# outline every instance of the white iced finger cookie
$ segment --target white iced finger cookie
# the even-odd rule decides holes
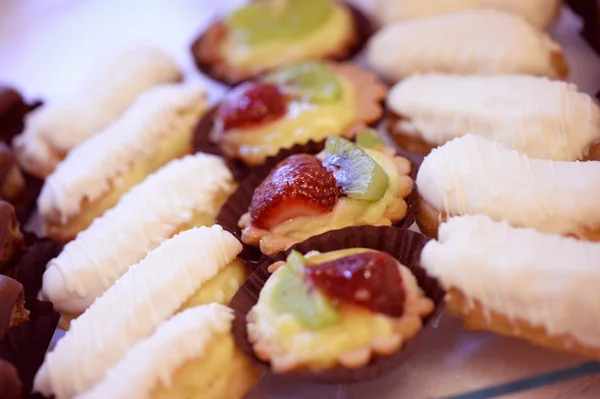
[[[555,42],[545,33],[539,31],[519,17],[502,11],[490,10],[467,10],[435,17],[398,22],[386,26],[373,36],[367,46],[367,58],[371,67],[384,78],[390,81],[397,81],[414,74],[432,72],[462,74],[522,74],[560,78],[568,74],[560,45]]]
[[[185,231],[166,241],[131,268],[78,318],[72,322],[70,329],[51,352],[46,355],[45,361],[35,377],[34,389],[46,396],[54,395],[58,399],[71,398],[89,389],[103,378],[106,371],[111,367],[136,343],[152,334],[160,324],[172,316],[192,297],[202,292],[202,287],[207,285],[236,258],[243,248],[233,235],[223,230],[221,226],[216,225],[212,227],[201,227]]]
[[[562,1],[558,0],[446,0],[374,0],[375,5],[372,7],[378,19],[384,24],[411,19],[426,18],[468,9],[493,9],[506,11],[522,17],[532,25],[541,30],[546,29],[558,14]]]
[[[78,315],[84,311],[133,265],[140,261],[149,252],[178,232],[194,226],[212,224],[222,204],[235,187],[231,173],[220,157],[198,153],[171,162],[134,187],[122,197],[116,206],[97,219],[66,246],[58,257],[50,261],[44,275],[43,296],[52,302],[57,311]]]
[[[183,156],[191,151],[191,134],[198,120],[207,107],[206,94],[203,88],[193,85],[172,84],[158,86],[147,91],[137,99],[121,118],[71,151],[46,180],[38,200],[38,206],[46,234],[62,242],[68,241],[91,223],[94,218],[102,215],[107,209],[111,208],[128,189],[171,160]]]
[[[531,227],[543,232],[571,235],[596,240],[600,238],[597,233],[600,227],[600,208],[597,203],[600,196],[600,162],[560,162],[548,160],[533,159],[478,136],[466,135],[433,150],[424,160],[419,170],[416,181],[419,195],[419,208],[417,214],[417,222],[427,234],[435,234],[440,217],[474,214],[484,214],[495,220],[506,220],[513,226]]]
[[[156,85],[180,81],[181,73],[178,67],[167,55],[153,48],[139,47],[117,54],[111,59],[98,65],[76,89],[67,97],[50,101],[27,116],[24,133],[14,139],[14,146],[21,165],[30,173],[42,178],[52,172],[56,165],[72,148],[98,132],[118,118],[142,92]]]
[[[243,374],[232,375],[231,370],[238,367],[237,362],[247,363],[244,358],[239,356],[230,332],[231,326],[234,316],[232,310],[225,306],[217,304],[211,304],[184,310],[158,327],[155,333],[131,348],[116,365],[107,372],[105,378],[86,393],[79,395],[77,399],[109,398],[114,399],[146,399],[159,398],[182,399],[193,397],[212,399],[240,399],[247,389],[256,381],[257,377],[248,364],[244,364]],[[230,386],[239,385],[240,380],[244,380],[242,392],[231,391]]]
[[[394,115],[394,122],[389,127],[392,134],[406,142],[405,147],[410,147],[413,143],[424,142],[428,150],[456,137],[469,133],[480,135],[526,154],[530,157],[566,161],[588,158],[590,146],[596,146],[600,140],[600,108],[589,95],[579,92],[576,86],[570,83],[550,80],[546,78],[521,75],[470,76],[435,74],[410,76],[395,85],[388,94],[387,105]]]
[[[541,233],[533,229],[512,227],[507,222],[497,222],[483,215],[451,218],[439,227],[438,241],[431,240],[422,250],[421,263],[428,274],[438,279],[447,293],[447,311],[461,316],[469,328],[482,328],[527,339],[539,344],[598,358],[600,354],[600,323],[595,316],[600,310],[600,293],[597,288],[600,283],[600,272],[597,261],[600,257],[600,244],[552,234]]]

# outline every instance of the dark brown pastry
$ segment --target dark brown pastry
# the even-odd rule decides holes
[[[5,201],[0,201],[0,274],[10,276],[14,276],[16,263],[24,252],[25,248],[24,238],[20,230],[19,222],[16,217],[15,209],[12,205]]]
[[[21,95],[15,90],[9,87],[0,85],[0,141],[6,143],[10,143],[15,135],[19,134],[24,129],[24,116],[36,105],[32,106],[25,103]]]
[[[29,313],[25,308],[24,292],[22,284],[11,278],[0,274],[0,340],[4,338],[9,328],[16,326],[28,321],[29,317]]]
[[[7,399],[16,399],[21,398],[22,384],[18,376],[17,369],[10,363],[4,360],[0,360],[0,398]]]
[[[4,143],[0,143],[0,199],[10,202],[14,206],[18,209],[23,207],[26,192],[25,181],[17,162],[16,157],[10,147]]]

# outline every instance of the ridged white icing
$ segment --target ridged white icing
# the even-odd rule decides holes
[[[229,333],[234,316],[232,310],[226,306],[214,303],[185,310],[159,326],[154,334],[132,347],[118,363],[107,372],[103,380],[96,385],[89,391],[76,397],[79,399],[151,399],[153,390],[159,382],[167,386],[171,384],[172,375],[189,361],[201,359],[210,343],[216,336]],[[203,394],[198,392],[199,398]]]
[[[152,158],[162,147],[164,138],[174,135],[180,135],[183,140],[191,139],[191,134],[201,114],[207,107],[205,90],[200,86],[180,84],[168,84],[154,87],[138,97],[121,118],[75,148],[58,165],[52,174],[46,179],[38,200],[38,207],[42,217],[58,212],[63,222],[79,212],[83,200],[94,201],[110,190],[112,183],[131,168],[133,163],[142,158]]]
[[[519,15],[538,29],[545,29],[550,24],[554,17],[561,0],[425,0],[375,0],[375,10],[378,17],[384,24],[402,20],[429,17],[469,9],[495,9],[502,10]]]
[[[57,310],[77,314],[82,313],[131,266],[143,259],[145,255],[171,236],[182,225],[190,222],[195,212],[204,213],[216,216],[215,199],[234,190],[233,176],[221,158],[201,153],[173,161],[156,172],[125,194],[116,206],[97,219],[85,230],[79,233],[76,239],[66,245],[58,257],[50,261],[44,276],[43,291],[44,297],[51,301]]]
[[[34,388],[46,396],[55,395],[56,399],[71,398],[89,389],[102,379],[107,369],[111,367],[136,343],[153,333],[158,325],[173,315],[204,283],[212,278],[235,258],[242,248],[234,236],[216,225],[212,227],[201,227],[185,231],[166,241],[147,255],[142,261],[132,267],[79,317],[71,323],[70,329],[57,344],[54,350],[46,355],[45,361],[35,377]]]
[[[411,76],[395,85],[388,95],[387,104],[391,110],[409,119],[398,123],[404,132],[418,135],[431,144],[439,145],[453,138],[469,133],[480,135],[536,158],[571,161],[582,158],[591,143],[600,139],[600,109],[587,94],[579,92],[574,84],[558,81],[552,81],[546,78],[521,75],[467,76],[431,74]]]
[[[600,223],[600,208],[597,203],[600,196],[600,162],[560,162],[547,160],[533,159],[478,136],[466,135],[433,150],[424,160],[419,170],[416,181],[419,193],[431,205],[452,215],[485,214],[496,220],[506,220],[515,226],[531,227],[544,232],[563,234],[577,234],[584,227],[598,227]]]
[[[514,228],[505,222],[495,222],[484,215],[452,218],[440,227],[438,241],[430,241],[423,250],[420,262],[429,274],[438,278],[445,289],[457,288],[472,300],[478,300],[486,310],[496,312],[513,319],[521,319],[535,326],[544,327],[549,335],[569,334],[585,345],[600,347],[600,322],[596,316],[600,310],[600,269],[597,264],[600,257],[600,244],[557,235],[540,233],[532,229]]]
[[[178,67],[167,55],[153,48],[139,47],[116,55],[105,63],[98,65],[82,83],[66,98],[51,101],[28,115],[24,132],[14,140],[15,146],[23,165],[40,164],[52,169],[57,162],[55,151],[65,153],[118,118],[130,105],[139,94],[155,85],[179,81],[181,74]]]
[[[552,52],[560,50],[560,46],[552,40],[548,35],[537,30],[519,17],[501,11],[489,10],[468,10],[431,18],[399,22],[386,26],[372,37],[367,47],[367,57],[370,64],[376,71],[388,79],[396,81],[413,74],[435,72],[466,74],[524,74],[557,77],[557,72],[553,66],[551,58]]]

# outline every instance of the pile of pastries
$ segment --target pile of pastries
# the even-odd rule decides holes
[[[465,328],[488,330],[593,358],[600,358],[600,323],[594,316],[600,305],[595,257],[600,253],[600,213],[595,194],[600,194],[600,108],[594,99],[563,79],[569,74],[561,46],[546,32],[562,6],[560,0],[374,1],[368,17],[349,3],[330,0],[263,0],[250,3],[215,22],[192,43],[191,54],[201,72],[232,87],[218,104],[210,106],[205,88],[186,82],[179,67],[168,55],[151,47],[129,48],[100,64],[67,96],[29,105],[11,88],[0,90],[0,358],[0,397],[11,399],[35,394],[58,398],[242,398],[266,371],[305,379],[344,382],[377,377],[397,365],[406,346],[414,343],[437,309],[463,318]],[[38,217],[37,235],[20,230],[35,209]],[[67,333],[47,352],[55,327]],[[358,66],[353,57],[364,48],[367,65]]]

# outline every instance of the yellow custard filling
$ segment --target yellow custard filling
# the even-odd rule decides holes
[[[221,334],[213,340],[207,348],[202,358],[189,362],[174,373],[170,384],[164,385],[160,383],[154,388],[151,397],[155,399],[186,399],[193,398],[216,399],[240,399],[245,393],[256,381],[258,377],[249,364],[247,360],[240,351],[236,348],[231,334]]]
[[[322,26],[297,40],[291,41],[275,40],[259,44],[248,45],[235,39],[234,35],[228,35],[221,43],[220,52],[230,65],[241,68],[259,71],[298,61],[323,58],[332,53],[336,52],[354,33],[354,25],[351,13],[345,6],[335,3],[330,16]]]
[[[328,103],[311,103],[294,101],[289,104],[287,114],[274,122],[254,128],[234,129],[221,133],[223,144],[234,152],[248,164],[260,164],[269,156],[277,154],[281,148],[289,148],[296,144],[304,144],[311,140],[320,141],[330,136],[343,134],[356,119],[357,99],[356,89],[351,81],[338,75],[342,88],[343,96],[339,101]]]
[[[302,217],[298,217],[280,224],[271,229],[271,233],[291,238],[295,241],[302,241],[308,238],[325,232],[350,226],[369,225],[391,225],[391,221],[385,217],[386,210],[397,201],[400,183],[400,175],[396,165],[390,157],[376,150],[364,149],[364,151],[384,169],[389,179],[389,186],[380,200],[373,202],[352,199],[345,197],[341,198],[331,212],[325,215]]]

